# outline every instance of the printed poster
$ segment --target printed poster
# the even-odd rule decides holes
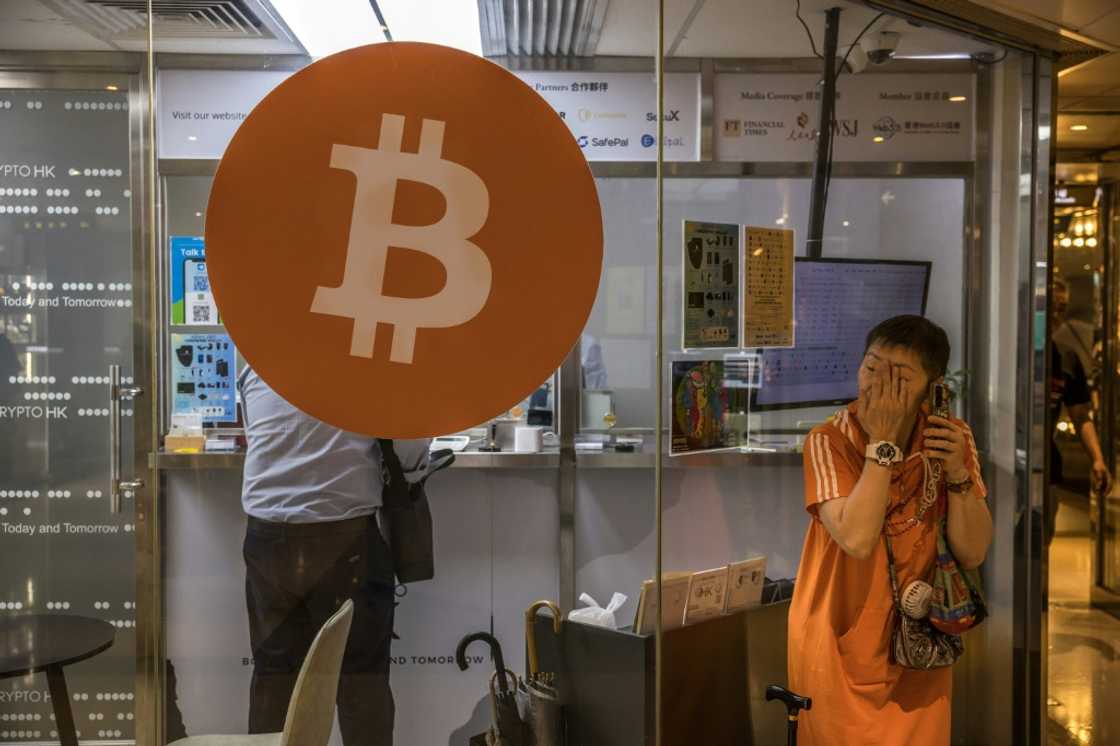
[[[688,349],[739,347],[740,262],[738,225],[730,224],[683,221],[683,279],[682,348]]]
[[[235,380],[236,374],[235,349],[230,336],[223,334],[172,334],[172,415],[200,414],[204,424],[237,421]]]
[[[206,263],[204,239],[200,237],[174,236],[170,238],[170,294],[171,324],[176,325],[217,325],[221,322],[210,286]]]
[[[792,348],[795,342],[794,309],[794,230],[745,226],[744,231],[744,258],[745,274],[743,318],[744,327],[743,338],[745,348]]]
[[[729,565],[729,577],[725,611],[729,613],[759,605],[765,581],[766,557],[756,557]]]
[[[728,380],[728,367],[723,360],[679,360],[671,363],[671,399],[672,420],[670,456],[708,451],[734,449],[746,445],[746,422],[750,396],[757,388],[758,369],[757,362],[749,372],[739,371],[740,361],[735,362],[736,369],[730,372],[735,380]]]
[[[696,573],[691,576],[688,595],[688,600],[685,615],[685,623],[688,624],[721,616],[724,612],[729,573],[728,566]]]

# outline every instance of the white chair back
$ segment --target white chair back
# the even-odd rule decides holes
[[[323,626],[312,643],[300,671],[289,705],[280,746],[327,746],[333,725],[340,673],[353,615],[353,603],[348,599]]]

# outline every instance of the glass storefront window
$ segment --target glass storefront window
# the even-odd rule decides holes
[[[1042,198],[1049,182],[1044,126],[1049,62],[1033,53],[841,2],[840,48],[831,163],[814,168],[823,86],[816,52],[826,44],[825,13],[784,7],[762,26],[729,6],[670,3],[663,107],[658,104],[653,14],[630,3],[521,4],[485,3],[335,2],[316,20],[300,2],[260,1],[194,13],[157,1],[152,26],[142,8],[61,9],[41,25],[21,17],[0,38],[0,317],[0,519],[4,532],[0,624],[88,617],[112,632],[112,646],[64,664],[70,704],[82,742],[168,744],[184,737],[280,730],[296,676],[315,633],[347,597],[367,604],[355,619],[331,745],[357,746],[359,730],[387,742],[473,744],[494,725],[491,688],[498,660],[484,641],[471,642],[461,671],[456,646],[476,632],[500,642],[505,669],[540,688],[497,699],[507,715],[531,699],[549,728],[561,702],[569,743],[781,742],[788,722],[781,706],[764,701],[767,684],[787,685],[790,599],[805,572],[806,476],[814,477],[810,436],[852,397],[863,335],[886,311],[920,313],[946,330],[955,414],[971,424],[997,529],[983,572],[992,614],[953,671],[952,742],[1018,742],[1039,703],[1028,683],[1041,637],[1018,623],[1040,607],[1035,533],[1042,525],[1042,356],[1032,343],[1046,336]],[[387,573],[366,503],[343,519],[335,480],[355,464],[331,461],[359,441],[335,428],[326,447],[313,417],[270,397],[240,393],[246,364],[213,290],[207,253],[216,177],[237,129],[294,75],[313,74],[328,55],[395,40],[451,44],[503,67],[539,94],[587,161],[600,204],[604,246],[599,288],[584,329],[539,388],[437,444],[454,450],[456,464],[427,483],[436,557],[435,579],[400,585]],[[0,670],[0,744],[65,739],[56,677]],[[746,313],[740,301],[754,256],[774,260],[753,282],[787,271],[788,308],[770,296]],[[312,486],[266,516],[247,515],[260,481],[278,475]],[[516,315],[536,328],[507,342],[526,355],[551,332],[558,310],[534,297]],[[439,218],[430,190],[410,184],[393,197],[408,217]],[[311,187],[297,211],[351,220],[351,206]],[[468,371],[450,365],[428,396],[453,411]],[[487,114],[488,90],[469,90],[488,129],[488,149],[516,124]],[[263,464],[250,450],[255,438],[292,446],[286,455]],[[521,282],[553,278],[571,257],[547,256]],[[295,133],[331,125],[312,110],[284,124]],[[798,688],[828,717],[828,693],[800,680]],[[820,243],[809,249],[814,211],[827,196]],[[419,126],[402,137],[405,153],[426,147]],[[292,299],[280,288],[259,302],[277,312]],[[789,338],[766,349],[746,343],[747,334]],[[310,186],[314,177],[280,170],[275,178]],[[612,611],[592,626],[586,598]],[[703,247],[721,229],[737,248]],[[307,257],[330,253],[327,239],[300,249]],[[413,264],[409,279],[437,274],[433,265]],[[290,369],[308,365],[293,337]],[[772,255],[746,238],[789,246]],[[554,632],[546,600],[566,619]],[[1054,214],[1074,225],[1101,216]],[[342,87],[331,95],[377,98]],[[507,371],[486,371],[496,387]]]

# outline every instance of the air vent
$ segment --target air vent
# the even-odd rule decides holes
[[[153,0],[156,33],[162,38],[182,38],[277,39],[278,28],[262,20],[261,5],[255,0]],[[44,4],[88,32],[108,42],[137,40],[147,34],[146,0],[41,0]],[[281,38],[288,36],[281,31]]]
[[[516,57],[582,57],[595,55],[610,0],[479,0],[480,21],[483,54],[489,57],[503,56]]]

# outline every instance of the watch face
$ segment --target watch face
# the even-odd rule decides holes
[[[893,461],[896,455],[896,450],[890,443],[881,443],[877,448],[876,453],[877,459],[884,461]]]

